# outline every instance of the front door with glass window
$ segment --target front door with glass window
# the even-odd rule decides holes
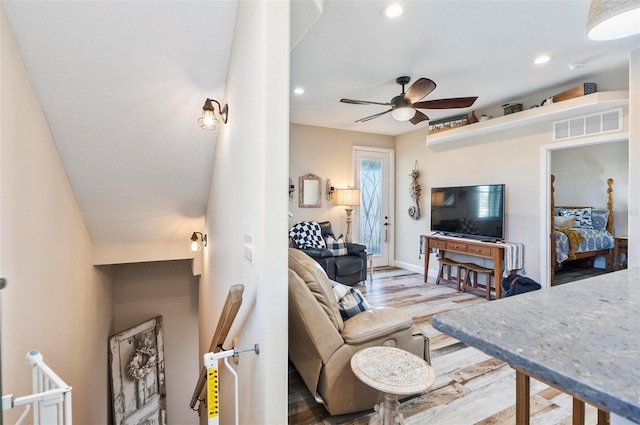
[[[368,253],[373,254],[373,263],[375,267],[392,265],[393,237],[393,230],[391,212],[392,191],[393,185],[392,179],[393,150],[376,148],[354,147],[354,167],[355,173],[354,180],[356,187],[361,190],[361,200],[358,226],[359,242],[367,246]]]

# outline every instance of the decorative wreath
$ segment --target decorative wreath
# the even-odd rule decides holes
[[[147,346],[136,350],[135,354],[127,365],[127,371],[130,377],[137,381],[144,379],[151,371],[151,369],[155,367],[157,363],[156,349]]]

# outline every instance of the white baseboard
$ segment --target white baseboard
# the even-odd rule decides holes
[[[404,261],[394,260],[394,266],[400,268],[424,275],[424,266],[417,266],[413,264]],[[428,280],[435,281],[437,275],[437,271],[430,270],[428,276]]]
[[[416,273],[423,274],[424,269],[425,268],[421,266],[417,266],[413,264],[402,261],[394,260],[394,266],[400,268],[411,271]]]

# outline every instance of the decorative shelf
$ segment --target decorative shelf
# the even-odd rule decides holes
[[[580,115],[586,115],[617,107],[628,105],[629,101],[629,91],[611,91],[609,92],[598,92],[555,103],[548,105],[494,118],[487,121],[479,122],[427,135],[426,140],[427,147],[493,133],[513,128],[552,120],[556,121]]]

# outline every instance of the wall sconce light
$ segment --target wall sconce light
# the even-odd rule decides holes
[[[288,192],[289,194],[289,200],[292,200],[294,196],[295,188],[295,187],[291,178],[289,178]]]
[[[333,197],[335,191],[335,187],[331,185],[331,183],[330,179],[327,179],[326,188],[326,197],[328,201],[330,201],[334,198]]]
[[[227,123],[228,119],[228,105],[221,106],[219,102],[213,99],[207,98],[202,109],[202,113],[198,120],[199,124],[202,129],[209,130],[214,130],[218,127],[219,123],[218,119],[216,118],[213,103],[214,101],[218,106],[218,113],[221,117],[224,123]]]
[[[204,235],[200,232],[193,232],[189,246],[189,250],[192,252],[196,252],[201,250],[202,246],[207,246],[207,235]],[[200,239],[199,241],[198,235],[200,235]]]

